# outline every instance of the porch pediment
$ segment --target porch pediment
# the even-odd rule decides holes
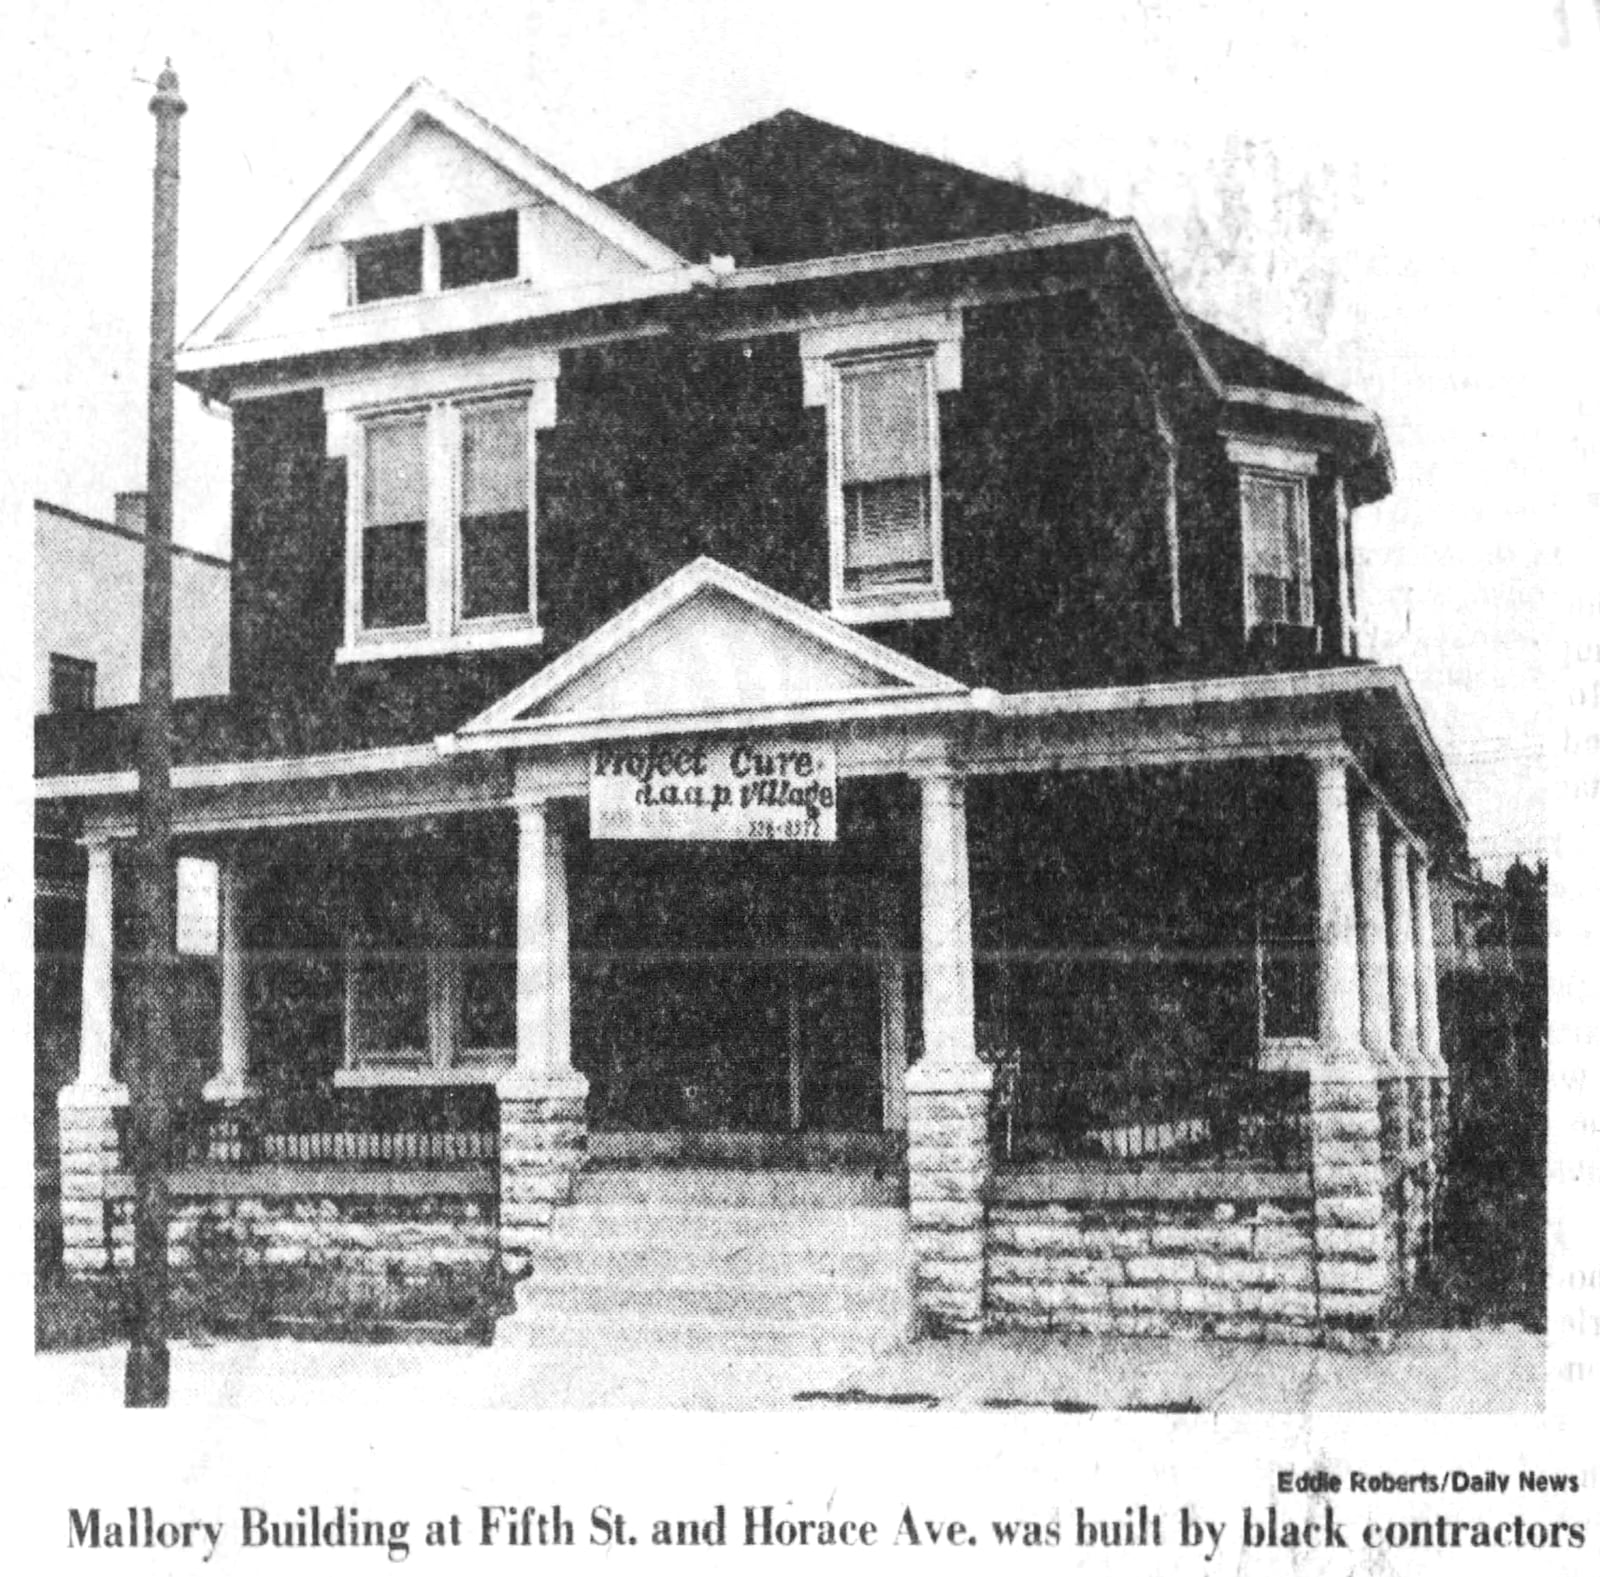
[[[763,714],[853,713],[866,706],[964,697],[966,687],[707,557],[686,566],[458,731],[458,742],[504,740],[587,724],[599,728],[674,719],[689,723],[727,717],[758,723]]]

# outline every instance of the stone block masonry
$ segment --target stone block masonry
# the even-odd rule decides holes
[[[908,1187],[917,1317],[923,1328],[933,1333],[977,1331],[983,1327],[985,1301],[985,1197],[989,1176],[988,1121],[990,1073],[983,1065],[945,1068],[920,1063],[908,1073]]]
[[[1186,1198],[1140,1198],[1130,1177],[1129,1198],[1086,1198],[1065,1179],[1056,1198],[997,1199],[990,1209],[987,1314],[990,1327],[1105,1335],[1160,1335],[1190,1332],[1227,1338],[1302,1343],[1315,1339],[1318,1298],[1311,1205],[1303,1189],[1286,1188],[1283,1199],[1230,1198],[1226,1174],[1218,1174],[1208,1196],[1201,1188]]]
[[[500,1085],[500,1244],[503,1269],[514,1275],[524,1272],[534,1251],[548,1235],[555,1208],[571,1199],[574,1181],[587,1155],[586,1082],[580,1076],[534,1081],[512,1076]]]
[[[1315,1232],[1321,1320],[1330,1328],[1362,1333],[1374,1330],[1392,1291],[1393,1279],[1388,1262],[1392,1239],[1386,1238],[1384,1174],[1378,1082],[1370,1077],[1344,1080],[1314,1079],[1311,1086],[1312,1178],[1315,1201]]]
[[[464,1317],[479,1312],[494,1269],[498,1229],[493,1197],[422,1193],[306,1195],[275,1191],[259,1195],[229,1192],[175,1200],[168,1240],[175,1300],[214,1320],[241,1322],[308,1320],[327,1327],[385,1319]],[[104,1268],[119,1274],[131,1269],[133,1248],[132,1201],[124,1191],[108,1205]]]

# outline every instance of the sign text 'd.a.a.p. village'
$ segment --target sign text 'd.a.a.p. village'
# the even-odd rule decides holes
[[[726,841],[835,841],[837,837],[837,757],[832,743],[741,737],[691,741],[622,741],[596,746],[590,757],[590,835],[598,839],[648,839]]]

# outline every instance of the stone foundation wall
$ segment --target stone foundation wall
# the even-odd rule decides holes
[[[308,1321],[327,1325],[389,1319],[466,1317],[481,1309],[496,1260],[498,1229],[494,1198],[410,1191],[384,1195],[283,1193],[275,1189],[266,1196],[239,1193],[174,1199],[168,1236],[174,1304],[227,1322]],[[125,1193],[106,1202],[104,1246],[96,1269],[116,1276],[130,1271],[133,1259],[133,1200]]]
[[[1318,1308],[1312,1215],[1309,1199],[1239,1200],[1224,1198],[1087,1200],[1065,1197],[1059,1200],[996,1201],[990,1213],[987,1312],[991,1328],[1018,1328],[1082,1334],[1156,1335],[1187,1331],[1230,1339],[1308,1342],[1315,1338]]]

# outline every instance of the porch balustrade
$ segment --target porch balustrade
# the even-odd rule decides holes
[[[324,1167],[425,1170],[495,1163],[499,1146],[498,1104],[492,1088],[469,1086],[456,1089],[384,1089],[316,1091],[290,1099],[192,1106],[179,1113],[174,1129],[174,1164],[179,1167]]]

